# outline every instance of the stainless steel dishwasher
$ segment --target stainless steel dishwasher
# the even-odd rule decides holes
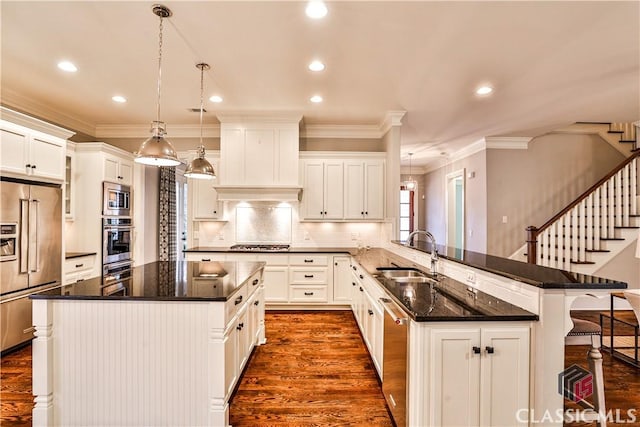
[[[407,412],[407,394],[408,330],[409,320],[404,311],[388,298],[379,298],[385,310],[384,320],[383,361],[383,372],[382,387],[385,398],[393,416],[396,426],[407,426],[406,416]]]

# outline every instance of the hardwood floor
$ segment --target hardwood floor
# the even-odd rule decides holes
[[[391,425],[373,367],[357,329],[351,312],[267,312],[266,317],[268,343],[256,349],[231,403],[230,417],[233,426],[288,425]],[[0,396],[1,408],[0,425],[5,426],[30,426],[33,401],[31,390],[31,346],[2,358],[0,369]],[[630,421],[624,411],[637,407],[636,422],[623,424],[627,426],[640,426],[640,371],[613,358],[604,351],[605,392],[607,408],[621,411],[621,420]],[[586,367],[586,346],[567,346],[565,364],[569,366],[575,363]],[[595,424],[567,423],[569,427],[590,426]],[[569,402],[566,408],[573,408]]]
[[[351,311],[326,312],[267,312],[266,319],[267,344],[257,348],[233,398],[230,409],[230,421],[233,426],[277,425],[351,425],[392,426],[374,367],[359,333]]]

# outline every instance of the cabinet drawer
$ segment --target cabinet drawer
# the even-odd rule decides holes
[[[262,276],[261,271],[259,271],[255,273],[255,274],[251,276],[247,282],[245,287],[247,288],[247,295],[250,296],[259,288],[263,280]]]
[[[327,268],[299,268],[291,267],[290,270],[290,284],[327,284]]]
[[[225,323],[229,324],[228,323],[236,314],[240,308],[244,306],[248,298],[247,287],[245,283],[238,292],[235,293],[225,304]]]
[[[325,255],[319,255],[308,254],[304,255],[289,255],[289,265],[312,266],[327,266],[329,257]]]
[[[290,289],[290,302],[310,302],[327,303],[327,286],[316,285],[298,286],[293,285]]]
[[[289,258],[288,255],[264,254],[258,254],[258,261],[266,262],[268,266],[288,266],[289,262]]]
[[[95,260],[95,255],[89,255],[91,256],[86,256],[67,259],[65,261],[65,273],[68,274],[86,270],[92,270],[94,266]]]

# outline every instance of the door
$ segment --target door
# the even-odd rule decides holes
[[[464,237],[465,231],[464,227],[465,215],[465,184],[464,177],[465,171],[463,169],[458,171],[451,173],[446,176],[446,246],[452,247],[460,250],[464,250],[465,241]]]

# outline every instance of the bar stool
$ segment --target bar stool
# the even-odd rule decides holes
[[[600,351],[602,332],[601,327],[596,323],[572,317],[574,328],[566,335],[565,342],[566,345],[592,345],[587,354],[587,358],[590,372],[593,376],[593,405],[585,400],[579,400],[577,403],[584,408],[595,411],[592,417],[583,417],[589,421],[596,421],[598,427],[606,427],[607,420],[606,415],[604,388],[604,382],[602,364],[602,355]]]

